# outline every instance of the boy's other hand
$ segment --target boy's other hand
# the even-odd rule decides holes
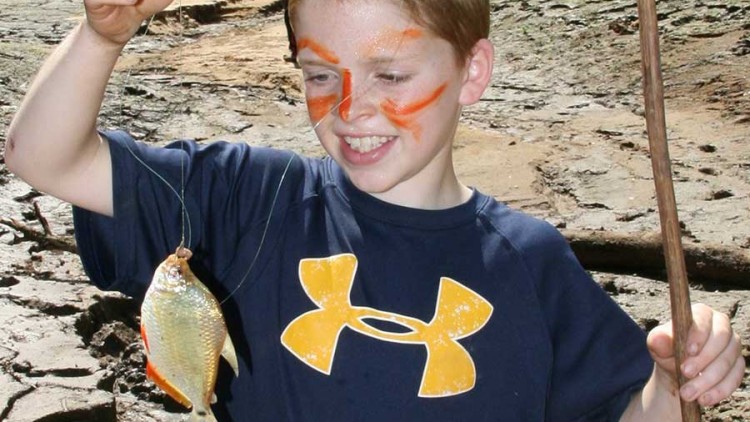
[[[153,15],[166,8],[174,0],[84,0],[86,11],[87,22],[92,29],[107,42],[121,46],[127,43],[136,32],[143,21]]]
[[[728,316],[718,312],[703,304],[695,304],[692,308],[694,322],[689,332],[685,359],[681,366],[681,371],[688,380],[680,390],[681,397],[687,401],[697,400],[700,405],[705,406],[713,405],[730,396],[740,384],[744,373],[745,363],[741,353],[741,344],[739,336],[732,330]],[[656,371],[659,383],[673,392],[676,387],[674,352],[672,344],[672,325],[670,321],[653,329],[648,337],[647,343],[651,354],[656,363]]]

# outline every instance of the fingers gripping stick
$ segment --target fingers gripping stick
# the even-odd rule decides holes
[[[680,234],[667,142],[662,79],[660,66],[659,37],[655,1],[651,0],[638,0],[638,5],[642,59],[643,85],[648,135],[658,204],[666,265],[670,289],[670,298],[674,336],[675,363],[679,387],[687,382],[680,368],[686,356],[686,345],[689,331],[692,324],[692,317],[686,269]],[[699,421],[701,417],[698,403],[681,401],[682,420],[686,422]]]

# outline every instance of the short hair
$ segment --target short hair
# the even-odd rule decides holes
[[[480,39],[489,38],[490,22],[490,0],[387,0],[398,5],[402,5],[414,21],[432,32],[437,36],[449,42],[452,46],[458,62],[463,65],[464,60],[469,57],[474,46]],[[296,8],[302,0],[288,0],[288,12],[292,22],[296,17]],[[386,0],[368,0],[381,2]]]

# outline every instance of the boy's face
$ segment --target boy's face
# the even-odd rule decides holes
[[[429,207],[437,203],[447,184],[457,185],[451,161],[451,148],[460,110],[460,96],[467,69],[459,67],[451,45],[446,41],[436,37],[410,19],[399,7],[397,2],[378,0],[307,0],[301,2],[296,14],[295,31],[306,90],[308,110],[317,135],[326,151],[341,165],[356,187],[389,202],[418,207]]]

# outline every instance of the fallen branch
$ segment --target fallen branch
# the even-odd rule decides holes
[[[569,242],[573,250],[584,267],[591,270],[631,274],[641,274],[666,280],[665,265],[660,233],[632,233],[628,234],[603,231],[569,230],[562,230],[563,234]],[[687,272],[690,280],[696,283],[706,283],[724,285],[732,285],[743,288],[750,288],[750,251],[721,245],[709,244],[683,244]]]
[[[53,235],[48,221],[44,216],[41,211],[38,201],[33,201],[33,205],[35,213],[37,218],[41,224],[44,230],[45,235],[48,236]]]
[[[12,218],[2,217],[0,223],[9,227],[23,234],[22,241],[30,241],[37,242],[41,250],[59,250],[78,254],[77,247],[74,241],[67,237],[63,237],[45,233],[29,226]]]

